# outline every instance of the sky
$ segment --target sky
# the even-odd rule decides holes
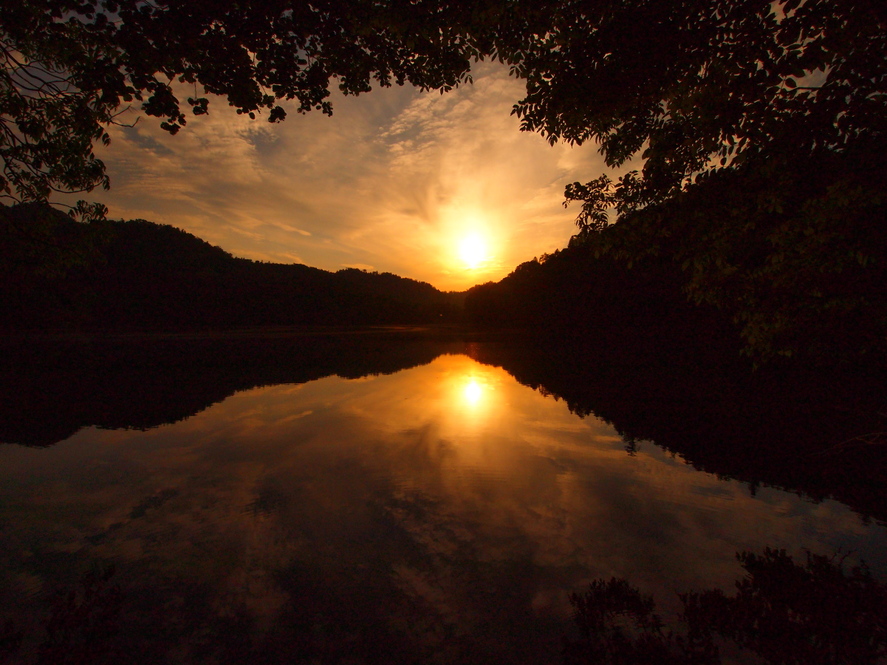
[[[443,95],[404,87],[381,88],[355,98],[333,93],[334,116],[311,113],[300,116],[292,107],[285,122],[274,124],[237,115],[222,98],[211,100],[209,116],[190,117],[187,126],[173,137],[160,129],[158,119],[142,117],[131,127],[113,127],[111,146],[97,150],[111,179],[111,191],[91,193],[90,198],[107,204],[111,219],[144,219],[181,228],[239,257],[282,263],[301,263],[333,271],[348,267],[395,274],[430,283],[441,290],[463,290],[475,284],[502,279],[520,263],[567,245],[579,207],[563,208],[565,184],[589,180],[607,170],[595,146],[550,145],[541,135],[519,131],[519,120],[511,114],[512,105],[523,96],[523,85],[494,63],[482,63],[474,69],[474,83]],[[136,121],[135,110],[125,122]],[[183,99],[194,92],[182,91]]]

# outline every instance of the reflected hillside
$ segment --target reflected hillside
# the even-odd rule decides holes
[[[349,334],[304,334],[282,333],[210,335],[205,336],[71,339],[38,342],[21,340],[0,342],[0,384],[3,394],[0,416],[0,442],[45,447],[67,438],[83,427],[145,429],[182,420],[239,391],[265,385],[303,383],[334,374],[349,379],[375,374],[386,374],[428,363],[443,352],[462,350],[462,346],[439,342],[401,330],[394,345],[384,332],[354,331]]]
[[[373,331],[303,334],[287,332],[257,334],[115,338],[35,342],[2,342],[0,384],[3,388],[0,442],[46,447],[67,438],[83,427],[145,429],[182,420],[237,392],[261,386],[312,381],[332,374],[348,378],[390,373],[428,363],[443,353],[464,353],[482,363],[502,367],[522,383],[563,401],[579,416],[595,415],[612,424],[626,441],[628,452],[651,441],[702,470],[747,482],[752,492],[760,483],[803,493],[817,500],[832,496],[868,516],[887,520],[884,480],[887,476],[887,440],[882,388],[877,375],[829,375],[771,369],[751,374],[740,362],[731,365],[714,357],[663,363],[613,364],[592,349],[514,339],[472,342],[457,333],[436,334],[417,328],[395,332]],[[483,385],[467,380],[457,390],[468,415],[484,399]]]
[[[617,640],[627,617],[617,602],[641,595],[652,598],[669,625],[682,606],[677,591],[724,589],[724,597],[706,593],[698,603],[705,618],[754,617],[755,599],[778,602],[786,589],[790,600],[759,617],[797,616],[803,632],[813,621],[842,627],[827,613],[797,612],[792,600],[807,596],[858,628],[847,637],[880,629],[879,612],[853,606],[857,575],[821,589],[822,576],[802,587],[804,550],[823,555],[852,552],[844,571],[869,562],[876,581],[885,579],[887,528],[863,524],[852,511],[832,500],[819,505],[768,488],[751,497],[743,485],[698,472],[649,444],[630,457],[614,427],[593,416],[580,420],[567,406],[515,381],[504,369],[448,353],[423,366],[358,380],[336,378],[244,390],[184,421],[142,432],[86,428],[60,445],[41,450],[0,446],[0,523],[4,524],[0,580],[0,622],[17,663],[87,662],[92,663],[380,663],[537,664],[561,662],[565,637],[587,637],[582,623],[572,628],[570,594],[581,594],[591,580],[625,579],[583,599],[574,609],[595,610]],[[736,596],[734,581],[742,572],[734,552],[783,548],[801,567],[782,556],[764,569],[763,582],[789,572],[786,584],[766,584],[767,595]],[[578,642],[568,662],[682,662],[662,659],[595,659],[599,644]],[[370,339],[362,361],[378,366],[387,355]],[[423,339],[388,338],[388,348],[421,348]],[[491,341],[461,347],[480,356]],[[731,639],[716,622],[699,627]],[[335,341],[326,351],[349,352]],[[660,650],[673,651],[666,635]]]
[[[609,363],[599,350],[536,343],[518,347],[508,344],[470,345],[470,354],[478,361],[503,367],[522,383],[566,402],[574,413],[584,416],[592,414],[612,424],[627,442],[628,451],[650,440],[702,470],[747,482],[752,492],[762,483],[806,494],[815,499],[836,498],[863,514],[887,520],[887,499],[884,489],[887,478],[887,426],[882,378],[879,372],[846,374],[779,368],[750,372],[742,364],[699,353],[693,360],[627,365]]]

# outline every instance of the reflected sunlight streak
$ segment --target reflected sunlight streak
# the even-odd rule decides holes
[[[465,401],[470,407],[477,407],[483,396],[483,390],[476,380],[473,378],[464,386],[463,395]]]

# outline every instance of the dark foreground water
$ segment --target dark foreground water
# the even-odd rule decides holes
[[[777,547],[801,562],[808,552],[841,558],[848,569],[864,560],[877,580],[887,580],[887,532],[879,515],[826,498],[815,503],[798,487],[696,470],[682,455],[624,434],[587,408],[559,399],[545,385],[525,386],[489,357],[532,354],[520,346],[426,340],[274,341],[222,347],[183,366],[174,344],[69,345],[56,355],[40,350],[31,361],[7,363],[0,469],[0,602],[6,654],[12,662],[49,661],[63,653],[80,662],[559,663],[565,638],[576,637],[569,596],[597,578],[624,578],[657,601],[659,613],[669,622],[682,610],[677,593],[720,587],[730,594],[744,573],[735,554]],[[755,413],[732,414],[752,437],[761,437]],[[723,446],[708,416],[687,430],[711,432],[710,447]],[[639,411],[658,408],[641,401],[623,407]],[[726,647],[727,660],[743,658]]]

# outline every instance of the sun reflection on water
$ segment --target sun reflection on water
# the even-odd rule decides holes
[[[439,375],[440,387],[437,393],[442,401],[438,406],[441,410],[443,430],[452,441],[475,441],[478,436],[485,437],[492,432],[488,429],[496,426],[503,407],[502,382],[501,369],[483,365],[463,355],[438,358],[435,363],[441,371]]]
[[[464,387],[463,392],[464,401],[471,407],[477,407],[483,398],[483,389],[476,379],[472,377]]]
[[[205,645],[205,630],[231,631],[230,616],[244,617],[243,640],[293,639],[288,644],[324,647],[362,622],[340,626],[341,607],[381,609],[369,627],[398,637],[405,617],[419,617],[418,628],[393,647],[426,651],[444,642],[439,636],[450,630],[510,663],[512,653],[495,651],[521,629],[547,650],[570,625],[569,595],[602,575],[642,580],[648,592],[676,600],[675,588],[696,589],[732,584],[738,571],[735,551],[766,546],[822,551],[853,551],[885,570],[883,527],[864,525],[855,513],[831,500],[814,505],[772,487],[751,496],[744,484],[701,472],[650,443],[630,457],[616,428],[593,415],[579,418],[565,404],[516,381],[504,368],[481,364],[465,354],[448,353],[408,370],[356,380],[332,376],[299,384],[283,384],[242,391],[186,419],[147,431],[82,428],[63,445],[42,449],[0,445],[0,522],[9,543],[35,543],[34,549],[6,548],[0,579],[0,602],[35,624],[43,614],[31,589],[64,577],[68,568],[113,560],[120,567],[125,599],[155,588],[157,610],[146,614],[146,632],[158,615],[182,627],[180,645]],[[192,616],[193,598],[206,599],[206,614]],[[36,569],[34,551],[49,565],[65,567]],[[141,614],[122,615],[139,628]]]

